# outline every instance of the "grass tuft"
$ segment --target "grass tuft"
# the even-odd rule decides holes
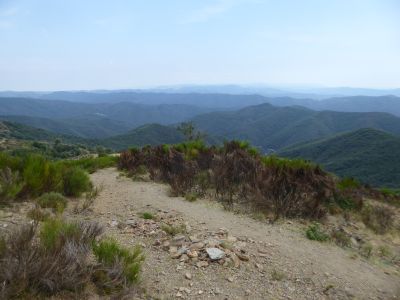
[[[99,243],[94,245],[93,250],[94,254],[99,262],[103,264],[107,267],[114,268],[117,266],[122,269],[122,274],[125,278],[128,283],[133,283],[138,281],[139,277],[140,268],[144,258],[141,247],[137,246],[132,249],[125,248],[119,245],[115,240],[111,239],[107,239],[99,242]]]
[[[308,239],[323,242],[329,240],[329,235],[322,231],[320,228],[318,223],[313,223],[315,224],[310,225],[306,231],[306,235]]]
[[[161,224],[161,229],[168,234],[172,236],[174,236],[181,233],[186,233],[186,226],[182,224],[180,225],[171,225],[163,224],[162,226]]]
[[[38,205],[42,208],[50,208],[55,212],[59,214],[61,214],[65,209],[67,205],[67,200],[65,197],[58,193],[54,192],[50,192],[50,193],[43,194],[42,196],[37,199],[37,201]]]
[[[147,220],[154,219],[155,217],[152,213],[148,212],[143,212],[141,215],[142,218]]]

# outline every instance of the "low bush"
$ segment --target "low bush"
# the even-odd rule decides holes
[[[47,220],[50,218],[50,214],[49,212],[42,209],[38,206],[35,206],[35,207],[28,211],[27,216],[29,218],[36,222],[42,222]]]
[[[4,249],[0,254],[0,299],[7,299],[18,298],[31,299],[42,298],[55,295],[62,291],[77,294],[84,288],[91,278],[91,267],[88,263],[92,244],[102,230],[97,224],[87,223],[80,223],[74,224],[74,235],[64,233],[60,228],[69,228],[69,225],[57,223],[55,231],[48,227],[51,223],[47,223],[46,232],[52,231],[58,233],[52,235],[51,242],[47,241],[37,240],[37,226],[33,225],[22,227],[5,238]],[[40,237],[44,237],[41,232]]]
[[[17,198],[18,194],[21,192],[23,185],[20,180],[18,171],[16,172],[12,172],[12,171],[9,167],[5,167],[5,168],[0,170],[0,204],[2,203],[6,204]]]
[[[386,206],[382,205],[376,205],[374,206],[370,205],[366,205],[361,212],[362,220],[366,226],[373,230],[376,234],[384,234],[390,230],[393,226],[394,222],[394,217],[395,213],[392,209]]]
[[[334,199],[336,204],[343,210],[352,210],[358,207],[357,206],[357,205],[351,196],[349,196],[345,195],[341,193],[339,194],[335,194],[335,195]]]
[[[362,256],[368,259],[369,258],[372,256],[373,252],[373,247],[370,243],[366,243],[363,245],[362,246],[359,251],[360,251],[361,256]]]
[[[185,199],[190,202],[195,202],[198,198],[198,194],[193,192],[190,192],[185,194]]]
[[[0,170],[0,199],[9,199],[17,197],[26,198],[36,198],[46,193],[55,192],[61,193],[67,196],[79,196],[85,192],[90,191],[91,185],[89,177],[85,171],[78,166],[82,163],[78,161],[50,161],[42,156],[29,154],[25,156],[15,157],[5,154],[0,154],[0,166],[4,166]]]
[[[361,187],[361,185],[359,181],[351,177],[344,177],[346,178],[342,178],[337,184],[337,188],[340,190],[352,189],[356,189]]]
[[[343,231],[341,230],[335,230],[331,233],[331,237],[336,244],[341,247],[350,247],[351,245],[351,240],[350,236]]]
[[[385,196],[388,197],[395,197],[400,196],[400,190],[398,189],[382,188],[378,190]]]
[[[54,212],[58,213],[62,213],[66,207],[67,205],[67,199],[62,195],[58,193],[52,192],[41,195],[37,200],[38,205],[42,208],[49,208],[53,209]]]
[[[270,156],[266,157],[250,147],[248,143],[238,141],[226,142],[222,148],[212,147],[207,148],[201,141],[196,140],[174,145],[165,145],[153,147],[135,148],[121,154],[118,165],[120,169],[125,170],[130,174],[135,174],[140,166],[145,166],[149,173],[151,179],[164,182],[170,184],[172,196],[187,196],[189,200],[194,200],[193,195],[203,196],[211,188],[215,189],[215,198],[230,208],[237,203],[258,211],[268,212],[272,211],[276,219],[283,217],[302,217],[318,219],[322,217],[326,212],[324,204],[332,198],[335,190],[335,184],[333,178],[318,166],[303,160],[291,160]]]
[[[64,195],[68,196],[79,197],[82,193],[90,191],[92,187],[91,182],[89,177],[85,171],[78,167],[69,167],[64,171],[63,176],[63,187]]]
[[[148,212],[143,212],[141,215],[142,218],[144,219],[151,220],[149,219],[154,219],[154,215],[152,213]]]
[[[96,285],[106,292],[110,292],[116,289],[122,289],[129,285],[138,281],[141,265],[144,259],[141,248],[137,246],[133,249],[122,248],[115,240],[109,239],[101,241],[93,246],[93,252],[97,259],[104,267],[97,269],[94,274],[95,281]]]
[[[323,242],[329,240],[329,235],[325,233],[325,232],[321,230],[318,223],[313,223],[315,224],[310,225],[306,231],[306,235],[308,239]]]
[[[63,161],[63,164],[67,166],[74,167],[78,167],[90,173],[94,173],[96,171],[100,169],[117,166],[118,158],[117,156],[106,155],[106,156],[93,157],[83,158],[75,160],[71,160]]]
[[[52,250],[61,247],[65,240],[74,240],[76,236],[80,233],[79,229],[80,229],[76,223],[67,223],[60,219],[49,219],[42,224],[40,231],[40,240],[44,248]]]
[[[279,271],[275,269],[271,272],[271,279],[275,281],[281,281],[286,278],[286,275],[282,272]]]
[[[161,227],[162,230],[168,234],[172,236],[182,233],[186,233],[186,226],[182,224],[180,225],[171,225],[163,224]]]
[[[334,187],[334,183],[332,178],[318,166],[302,160],[289,160],[271,156],[263,159],[263,163],[265,167],[258,178],[259,196],[259,205],[266,205],[271,207],[274,213],[276,219],[283,217],[301,217],[314,219],[318,219],[324,216],[326,212],[324,205],[333,195]]]
[[[55,298],[60,295],[69,299],[81,299],[81,293],[90,282],[94,283],[99,289],[100,293],[119,292],[123,289],[133,288],[132,284],[137,283],[140,269],[144,257],[140,248],[129,249],[122,247],[113,240],[97,240],[104,229],[95,223],[75,222],[66,222],[60,219],[48,219],[39,227],[37,223],[17,229],[6,236],[0,235],[0,299],[40,299],[48,297]]]
[[[80,207],[78,203],[77,203],[74,209],[74,212],[77,213],[81,213],[90,210],[94,203],[94,201],[98,196],[101,191],[102,191],[103,187],[104,186],[95,186],[97,187],[92,187],[89,191],[85,193],[85,198],[82,203]]]
[[[23,170],[24,183],[24,192],[31,197],[35,197],[39,196],[44,193],[54,191],[61,191],[63,186],[62,169],[60,165],[49,161],[44,158],[44,157],[36,155],[28,156],[25,162]]]

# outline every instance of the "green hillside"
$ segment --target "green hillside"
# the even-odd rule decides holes
[[[267,104],[248,107],[237,111],[221,112],[215,112],[197,116],[192,119],[199,129],[209,134],[227,139],[244,139],[261,148],[265,151],[270,150],[278,150],[297,143],[327,137],[342,132],[356,130],[362,128],[373,128],[389,132],[396,135],[400,135],[400,118],[390,114],[384,113],[359,113],[324,111],[319,112],[297,106],[285,107],[278,107]]]
[[[26,116],[33,118],[52,119],[56,124],[44,120],[46,124],[41,124],[40,120],[36,119],[35,124],[20,120],[17,122],[24,122],[28,125],[37,126],[60,133],[71,133],[64,130],[71,130],[79,133],[79,136],[91,138],[100,137],[95,135],[101,132],[108,136],[120,134],[128,130],[145,124],[154,123],[166,125],[178,123],[191,118],[199,114],[210,112],[209,108],[183,104],[168,104],[152,105],[128,102],[108,103],[80,103],[76,102],[19,98],[0,98],[0,116]],[[99,126],[99,132],[96,131]]]
[[[0,116],[0,119],[22,124],[46,130],[55,133],[66,135],[72,135],[84,138],[104,138],[119,134],[125,133],[131,129],[128,125],[123,122],[113,120],[97,115],[85,115],[78,117],[74,117],[66,119],[55,119],[24,116],[16,116]]]
[[[400,187],[400,138],[396,136],[374,129],[368,128],[354,131],[311,142],[307,142],[286,148],[279,152],[279,155],[292,158],[302,158],[311,160],[320,163],[329,171],[341,176],[347,176],[354,177],[365,183],[375,186]]]
[[[92,153],[96,145],[93,141],[82,139],[77,137],[55,134],[42,129],[39,129],[12,122],[4,121],[0,121],[0,151],[4,151],[12,153],[24,154],[33,153],[37,153],[53,159],[59,159],[75,157]]]
[[[59,139],[66,142],[73,143],[86,143],[89,141],[74,136],[70,136],[57,134],[41,129],[36,128],[13,122],[5,121],[0,121],[0,138],[5,139],[23,140],[32,141],[53,141]]]
[[[111,148],[115,150],[121,150],[126,149],[133,146],[156,145],[161,144],[172,144],[181,142],[184,140],[184,136],[178,131],[173,127],[165,126],[158,124],[148,124],[137,128],[133,130],[126,134],[112,137],[106,139],[98,140],[98,143],[106,147]]]

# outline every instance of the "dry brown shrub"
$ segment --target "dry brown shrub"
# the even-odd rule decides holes
[[[257,205],[271,207],[274,213],[275,219],[282,217],[302,217],[318,219],[322,217],[326,212],[323,204],[333,195],[334,187],[334,182],[328,175],[317,166],[313,167],[299,167],[292,166],[289,164],[272,165],[266,166],[263,170],[257,182],[258,190]]]
[[[257,177],[261,169],[261,163],[259,159],[250,155],[244,148],[243,150],[238,142],[234,141],[226,144],[221,154],[216,156],[213,162],[212,167],[213,180],[215,187],[218,199],[228,202],[231,206],[235,200],[249,200],[256,190]]]
[[[93,240],[102,232],[101,227],[94,223],[76,223],[77,229],[76,234],[72,236],[62,235],[58,236],[57,246],[52,248],[47,248],[38,240],[37,235],[38,230],[36,225],[25,226],[17,230],[4,239],[4,248],[0,255],[0,299],[23,298],[29,298],[41,295],[54,295],[61,291],[68,291],[75,293],[81,291],[90,278],[91,274],[88,258]]]

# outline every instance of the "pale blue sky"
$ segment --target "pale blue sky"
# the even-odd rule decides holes
[[[0,0],[0,90],[37,90],[134,88],[178,84],[216,84],[233,83],[242,84],[261,83],[273,85],[309,85],[371,87],[400,87],[400,0],[154,0]]]

